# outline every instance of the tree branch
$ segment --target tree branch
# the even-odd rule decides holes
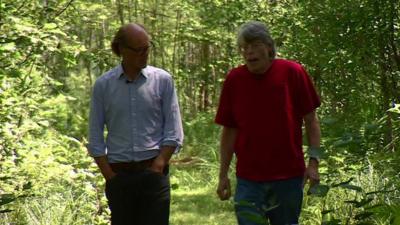
[[[56,14],[54,18],[53,19],[57,18],[59,16],[63,13],[64,13],[65,10],[71,5],[74,0],[70,0],[64,8],[57,13]]]

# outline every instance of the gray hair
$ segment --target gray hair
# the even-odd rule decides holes
[[[238,32],[237,38],[237,42],[238,46],[240,46],[245,43],[250,43],[254,41],[261,41],[265,44],[271,48],[271,57],[274,58],[276,57],[276,49],[274,40],[273,40],[268,29],[264,23],[257,21],[250,21],[246,23],[241,25]]]

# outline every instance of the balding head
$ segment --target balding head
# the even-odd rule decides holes
[[[137,38],[139,38],[144,37],[142,36],[148,37],[147,31],[146,30],[143,25],[135,23],[130,23],[120,27],[113,39],[111,45],[112,50],[117,56],[121,56],[120,50],[120,46],[123,45],[127,45],[127,43],[131,42],[135,42]]]

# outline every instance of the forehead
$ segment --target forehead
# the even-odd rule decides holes
[[[258,39],[256,39],[248,41],[242,40],[239,42],[239,46],[244,46],[258,44],[265,44],[262,40]]]
[[[139,30],[133,29],[134,30],[129,30],[126,35],[126,40],[127,44],[133,47],[139,47],[144,45],[148,45],[149,41],[150,43],[150,38],[148,34],[143,30]]]

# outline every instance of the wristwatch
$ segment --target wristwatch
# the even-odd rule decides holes
[[[319,163],[320,161],[320,157],[322,152],[322,148],[320,147],[309,146],[308,149],[308,154],[310,159],[314,159],[315,160]]]
[[[318,164],[320,162],[320,158],[316,157],[309,157],[310,161],[312,159],[316,161],[317,161]]]

